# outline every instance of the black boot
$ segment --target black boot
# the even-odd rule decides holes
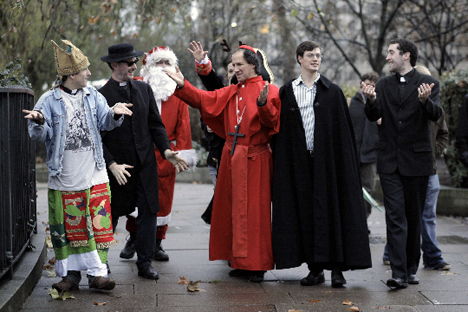
[[[136,250],[136,233],[130,233],[129,238],[127,238],[127,242],[124,248],[121,252],[120,254],[120,258],[129,259],[133,258],[135,254]]]
[[[154,260],[159,261],[167,261],[169,260],[169,256],[168,255],[163,249],[161,244],[162,240],[161,239],[157,239],[156,241],[156,245],[154,257]]]

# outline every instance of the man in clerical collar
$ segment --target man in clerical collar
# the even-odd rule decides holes
[[[115,281],[108,278],[107,257],[108,248],[115,244],[112,232],[112,223],[108,177],[103,156],[103,147],[99,131],[109,131],[121,125],[125,115],[131,116],[130,104],[115,103],[111,109],[104,98],[94,87],[87,87],[87,80],[90,75],[88,58],[68,40],[62,40],[68,47],[66,52],[53,41],[59,83],[42,95],[32,111],[24,110],[26,114],[25,118],[29,119],[29,133],[32,139],[46,143],[49,178],[48,184],[49,194],[49,221],[52,241],[57,261],[55,265],[57,276],[63,277],[61,281],[51,286],[60,292],[78,289],[81,278],[81,269],[86,268],[89,280],[89,288],[109,290],[115,288]]]
[[[440,106],[438,81],[430,76],[421,74],[414,69],[418,56],[418,47],[411,41],[403,38],[399,38],[391,41],[387,51],[387,60],[390,72],[395,73],[395,77],[388,76],[378,81],[375,87],[362,84],[363,92],[367,99],[365,111],[368,118],[372,121],[382,118],[380,130],[380,137],[377,167],[384,196],[384,204],[386,212],[388,252],[393,277],[387,280],[387,285],[391,288],[405,288],[410,284],[418,284],[419,280],[416,274],[418,268],[420,256],[420,236],[421,216],[425,201],[428,178],[433,172],[433,161],[430,131],[430,121],[437,121],[442,113]]]
[[[107,84],[99,90],[107,100],[110,106],[120,102],[132,103],[133,117],[125,119],[121,127],[112,131],[102,133],[104,148],[104,155],[109,173],[110,184],[112,192],[112,206],[114,230],[117,225],[119,217],[133,212],[137,206],[138,211],[135,247],[138,259],[136,263],[138,270],[138,275],[148,279],[158,279],[159,275],[151,265],[156,246],[156,222],[159,209],[158,182],[158,171],[154,147],[159,150],[163,158],[169,160],[178,172],[185,171],[188,167],[187,162],[171,150],[165,127],[160,116],[151,86],[145,82],[133,80],[138,61],[143,52],[135,50],[132,44],[128,43],[114,44],[108,48],[108,55],[101,57],[102,61],[106,62],[112,71],[112,75]]]
[[[175,67],[179,62],[174,52],[168,47],[160,47],[155,47],[148,52],[143,60],[143,65],[140,71],[140,76],[133,79],[147,82],[152,88],[158,109],[167,132],[168,138],[171,144],[171,150],[176,151],[193,166],[197,164],[195,150],[191,149],[192,143],[189,110],[186,104],[173,95],[177,85],[165,72],[166,69],[175,72]],[[159,209],[157,217],[156,247],[153,258],[158,261],[169,261],[169,256],[162,247],[162,240],[166,238],[166,234],[171,217],[172,207],[176,177],[176,170],[172,164],[162,156],[158,149],[155,150],[158,167]],[[134,258],[135,251],[137,226],[136,225],[136,219],[132,216],[127,216],[126,229],[130,232],[130,237],[120,255],[121,258],[128,259]]]

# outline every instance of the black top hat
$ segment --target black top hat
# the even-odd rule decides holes
[[[129,43],[120,43],[110,46],[108,49],[108,55],[101,57],[101,60],[105,62],[111,63],[112,62],[118,62],[126,59],[140,56],[144,54],[144,52],[140,51],[135,51],[133,45]]]

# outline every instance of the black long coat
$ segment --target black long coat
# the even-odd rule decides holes
[[[296,267],[305,262],[326,269],[339,267],[343,270],[354,269],[363,269],[372,267],[366,219],[353,132],[345,98],[340,88],[322,76],[317,84],[317,95],[314,103],[315,121],[313,174],[310,174],[309,159],[301,116],[294,94],[291,81],[281,88],[280,97],[282,101],[280,131],[273,139],[272,147],[274,164],[272,193],[273,209],[273,249],[276,268],[280,269]]]
[[[134,212],[136,205],[136,179],[139,175],[142,182],[146,197],[152,213],[157,213],[159,209],[158,180],[157,165],[154,147],[155,145],[163,155],[165,150],[170,148],[166,130],[159,114],[152,90],[149,84],[139,81],[130,81],[130,98],[119,91],[117,82],[111,78],[99,91],[104,95],[111,107],[119,102],[132,103],[133,107],[129,108],[133,111],[133,116],[125,116],[124,121],[121,126],[111,131],[102,133],[104,154],[107,167],[113,163],[131,165],[136,167],[128,170],[132,176],[127,178],[127,184],[120,186],[111,172],[108,170],[112,199],[112,212],[114,216],[122,216]]]
[[[366,116],[364,111],[365,105],[361,96],[360,92],[359,90],[351,100],[349,107],[349,111],[355,136],[358,159],[361,163],[373,163],[377,162],[377,147],[379,140],[379,127],[376,122],[371,122]]]
[[[433,161],[430,128],[430,121],[437,121],[442,114],[439,97],[439,82],[431,76],[421,74],[414,68],[410,79],[405,88],[405,97],[400,100],[398,94],[398,80],[396,75],[387,76],[379,80],[376,85],[377,98],[372,105],[367,99],[365,112],[370,121],[375,121],[382,117],[380,128],[380,140],[378,144],[377,172],[391,174],[398,170],[402,176],[428,176],[433,174]],[[435,83],[425,106],[418,100],[418,87],[423,83]]]

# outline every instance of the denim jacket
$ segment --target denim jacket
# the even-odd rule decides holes
[[[46,120],[43,125],[37,124],[34,120],[30,120],[28,129],[30,137],[34,140],[46,144],[47,156],[47,162],[48,171],[50,176],[56,176],[60,174],[62,170],[62,160],[65,147],[66,129],[67,130],[65,105],[62,96],[61,89],[58,87],[44,93],[37,102],[34,108],[35,111],[40,111]],[[103,155],[103,149],[100,131],[109,131],[122,124],[124,116],[123,115],[117,120],[114,119],[114,113],[113,109],[109,107],[106,100],[93,86],[82,88],[84,95],[84,102],[85,116],[93,143],[94,157],[98,168],[101,169],[105,167],[105,161]]]

